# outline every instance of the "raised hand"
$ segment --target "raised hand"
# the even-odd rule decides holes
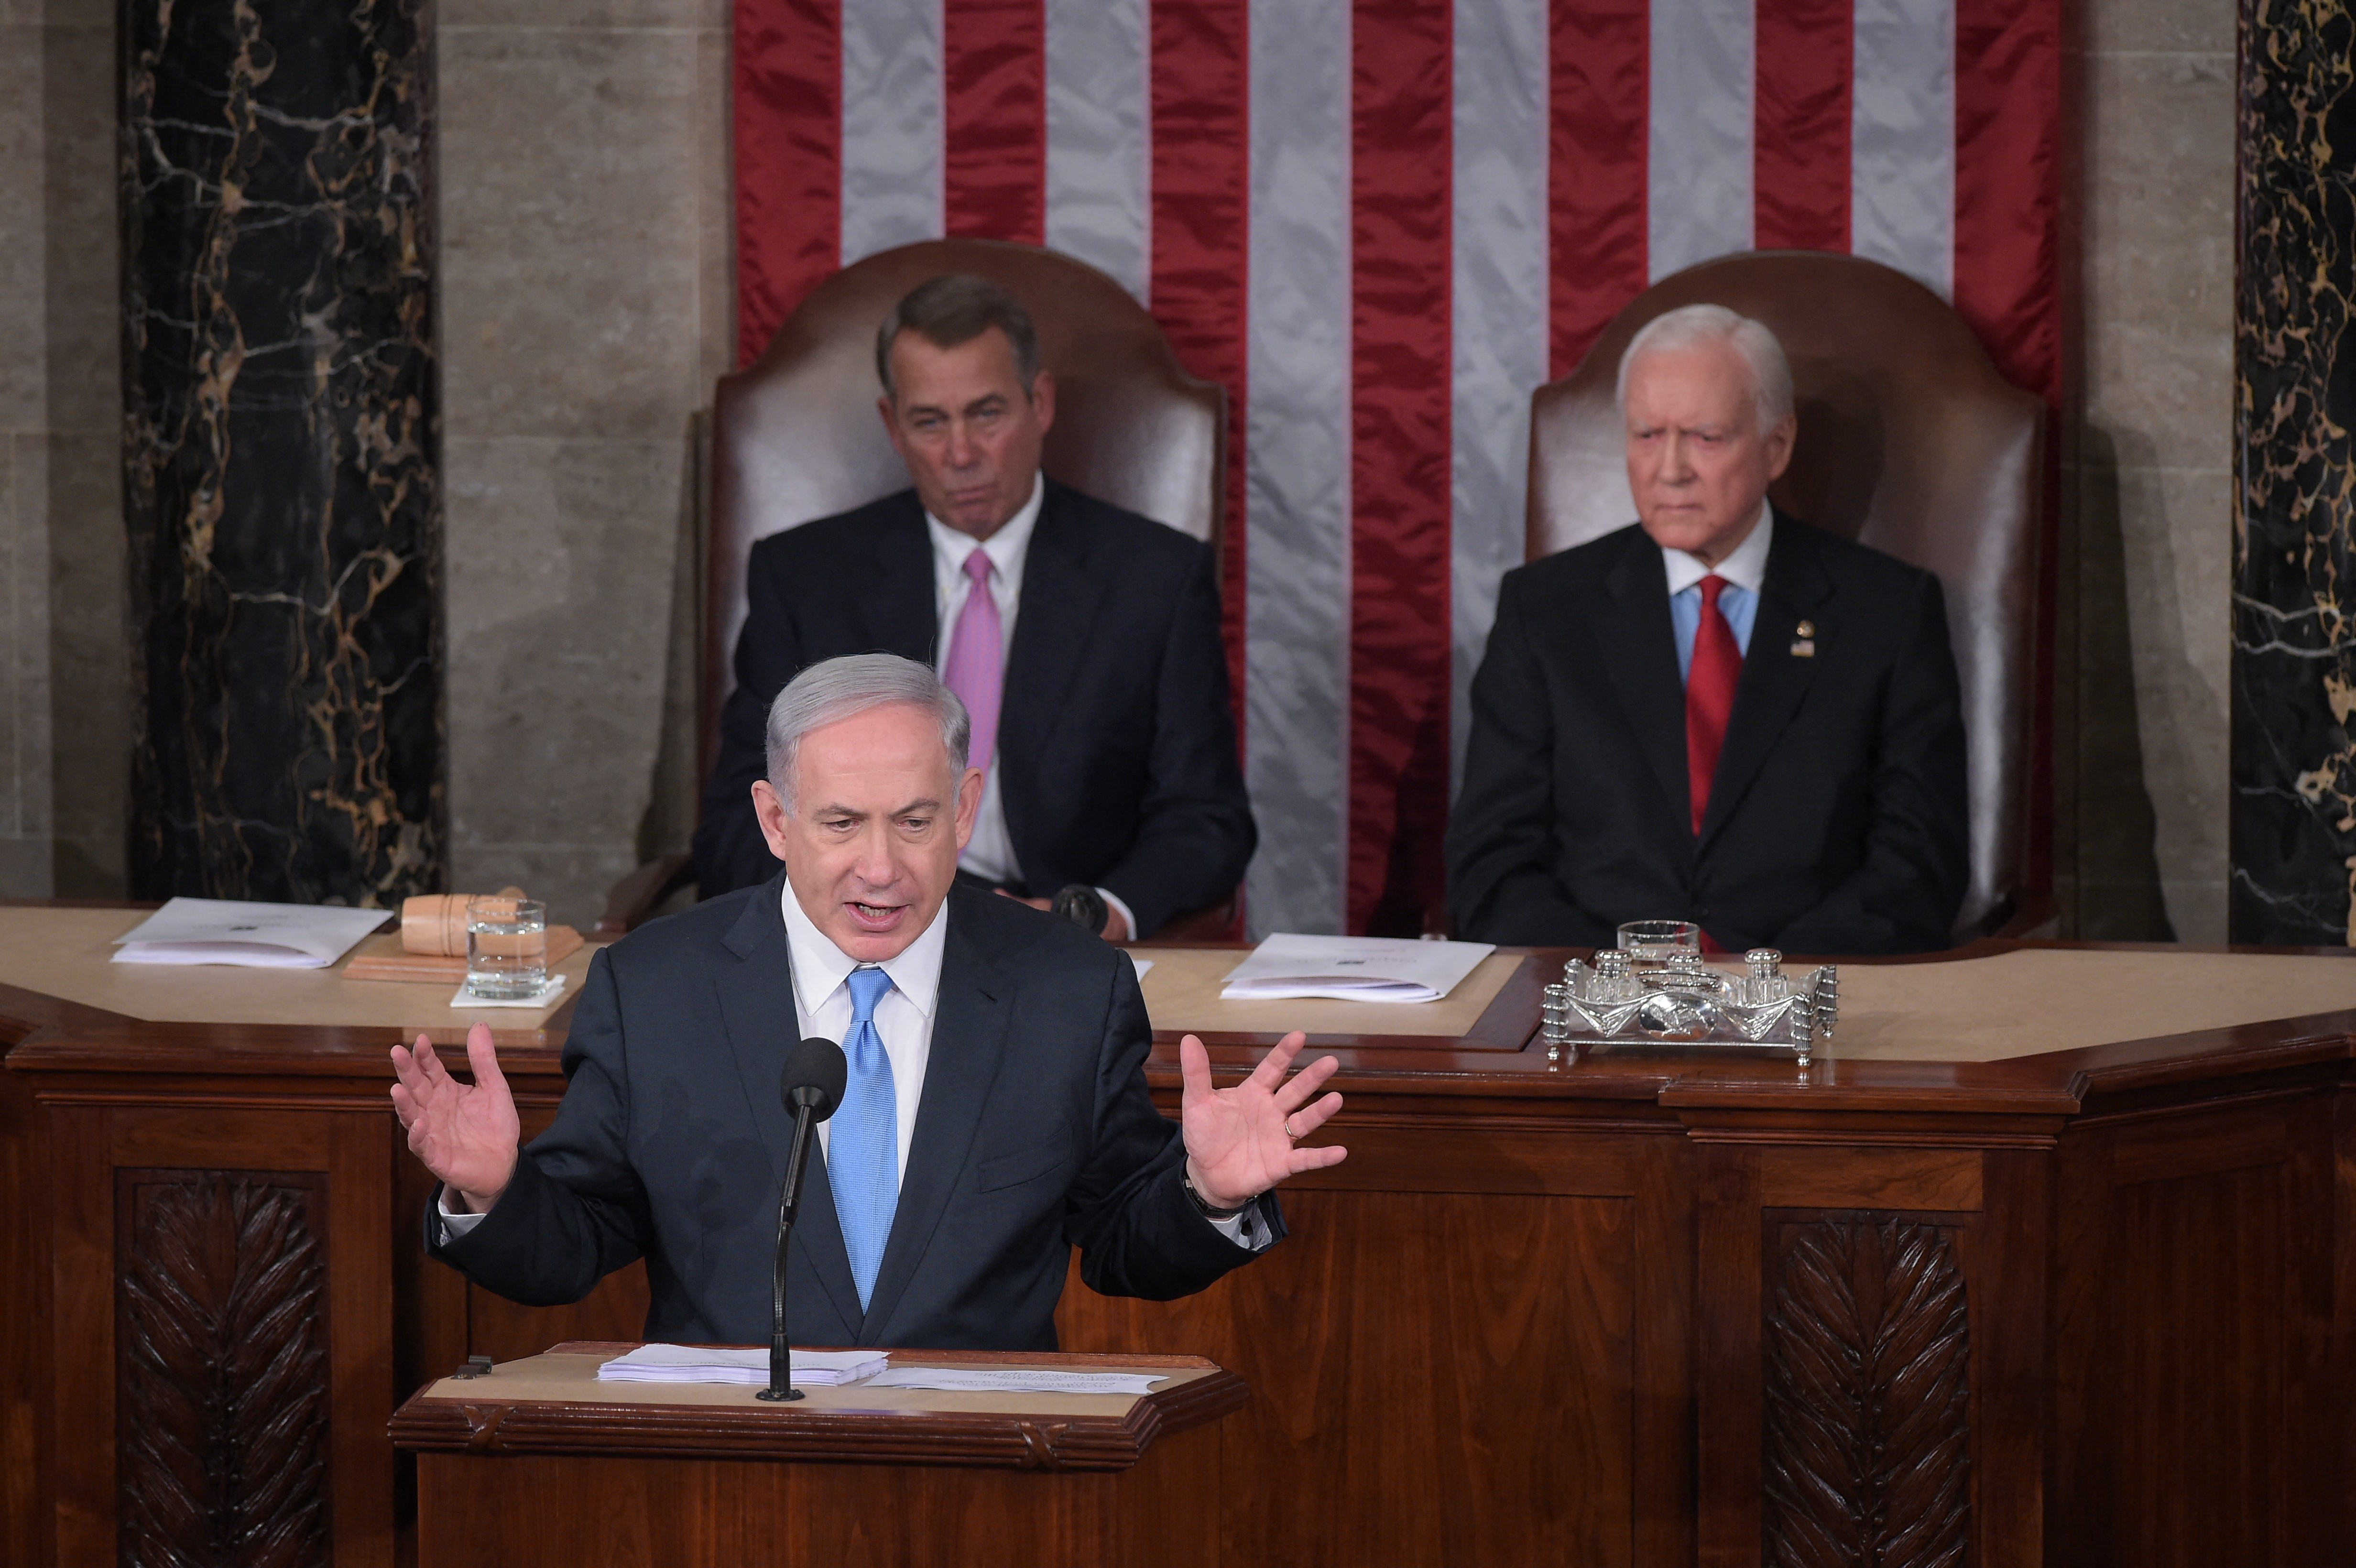
[[[1183,1085],[1182,1126],[1189,1176],[1201,1198],[1215,1208],[1237,1208],[1296,1174],[1336,1165],[1347,1156],[1343,1147],[1295,1147],[1340,1109],[1344,1097],[1336,1092],[1311,1100],[1338,1068],[1336,1058],[1323,1057],[1285,1081],[1285,1073],[1305,1045],[1305,1036],[1298,1030],[1286,1036],[1240,1084],[1223,1090],[1214,1090],[1207,1052],[1197,1036],[1183,1036],[1180,1049]]]
[[[491,1030],[479,1021],[467,1031],[466,1047],[474,1084],[460,1083],[442,1066],[427,1036],[420,1034],[412,1050],[395,1045],[391,1053],[397,1080],[390,1093],[411,1149],[447,1188],[453,1211],[486,1212],[509,1181],[518,1157],[520,1128],[513,1100],[497,1062]]]

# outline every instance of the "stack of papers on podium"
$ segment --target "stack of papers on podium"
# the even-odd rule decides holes
[[[1147,1372],[1108,1372],[1048,1367],[1001,1368],[955,1368],[908,1366],[894,1368],[873,1379],[866,1387],[954,1392],[1076,1393],[1143,1396],[1168,1375]]]
[[[389,911],[176,897],[144,923],[118,939],[113,962],[172,965],[224,965],[257,967],[322,968],[332,965],[359,942],[391,918]]]
[[[600,1366],[598,1380],[660,1383],[719,1383],[767,1386],[770,1353],[767,1349],[745,1349],[655,1343],[642,1346]],[[795,1349],[789,1353],[793,1383],[807,1386],[833,1386],[855,1381],[886,1370],[888,1358],[875,1350],[824,1351]]]
[[[1223,1000],[1324,998],[1363,1002],[1420,1003],[1441,999],[1494,950],[1493,944],[1411,940],[1278,933],[1267,937],[1244,962],[1227,975],[1221,995]]]

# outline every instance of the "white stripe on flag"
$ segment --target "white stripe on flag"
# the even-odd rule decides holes
[[[1260,845],[1246,882],[1253,931],[1340,932],[1344,918],[1350,533],[1351,297],[1351,7],[1347,0],[1250,0],[1248,344],[1247,425],[1248,575],[1247,771],[1260,829]]]
[[[1044,243],[1103,269],[1141,302],[1148,296],[1150,260],[1150,56],[1148,43],[1148,0],[1044,0],[1046,128]]]
[[[1751,0],[1651,0],[1648,164],[1648,275],[1654,282],[1695,263],[1753,248],[1755,31]]]
[[[841,217],[841,261],[846,266],[881,251],[944,235],[944,61],[941,0],[841,0],[842,138]]]
[[[1499,581],[1524,556],[1529,399],[1548,370],[1548,0],[1457,0],[1454,18],[1452,232],[1453,305],[1451,560],[1452,665],[1451,798],[1459,783],[1470,717],[1468,692],[1493,621]]]
[[[1953,0],[1855,0],[1852,156],[1851,252],[1901,270],[1952,300],[1954,227],[1954,9]]]

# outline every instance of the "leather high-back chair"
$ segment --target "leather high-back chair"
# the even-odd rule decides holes
[[[1634,334],[1653,318],[1690,303],[1719,304],[1769,325],[1791,360],[1799,427],[1794,459],[1772,497],[1793,515],[1931,571],[1942,581],[1961,685],[1968,749],[1971,878],[1955,929],[1959,937],[2025,928],[2044,917],[2051,901],[2041,795],[2034,785],[2040,603],[2037,578],[2044,506],[2042,400],[2004,380],[1967,325],[1933,293],[1895,270],[1858,258],[1811,252],[1756,252],[1700,264],[1659,282],[1622,310],[1569,378],[1539,388],[1533,396],[1526,555],[1533,560],[1622,528],[1635,518],[1615,393],[1619,360]]]
[[[734,685],[733,652],[745,613],[744,571],[751,546],[762,537],[873,501],[911,483],[881,423],[873,349],[876,328],[895,301],[932,276],[971,272],[1004,287],[1033,317],[1044,366],[1057,381],[1056,415],[1041,459],[1049,476],[1218,547],[1225,487],[1225,390],[1184,373],[1151,315],[1106,273],[1056,251],[995,241],[953,240],[910,244],[862,260],[819,285],[788,317],[757,362],[718,381],[713,417],[712,506],[701,712],[702,762],[707,772],[717,747],[718,711]]]

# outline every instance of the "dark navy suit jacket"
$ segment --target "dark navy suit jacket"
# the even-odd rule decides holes
[[[1107,888],[1126,902],[1147,936],[1174,915],[1220,902],[1237,886],[1257,840],[1240,768],[1220,625],[1216,560],[1203,542],[1049,480],[1030,543],[1005,675],[996,744],[1007,828],[1027,893],[1049,897],[1070,882]],[[765,773],[766,710],[782,687],[807,666],[839,656],[882,651],[933,664],[939,639],[932,545],[915,491],[761,539],[747,562],[747,615],[734,655],[737,687],[723,707],[719,756],[704,795],[693,853],[705,896],[766,880],[777,868],[758,830],[748,790]]]
[[[1965,749],[1958,682],[1938,580],[1893,559],[1778,512],[1747,656],[1698,837],[1692,829],[1682,688],[1660,549],[1636,525],[1513,571],[1503,581],[1496,621],[1472,687],[1470,746],[1448,839],[1451,913],[1466,938],[1515,944],[1612,945],[1618,923],[1635,919],[1692,919],[1731,952],[1760,944],[1804,955],[1903,953],[1944,948],[1968,879]]]
[[[1165,1299],[1200,1290],[1254,1255],[1214,1229],[1183,1190],[1180,1129],[1154,1109],[1143,1073],[1151,1036],[1133,967],[1125,955],[1068,923],[1007,899],[953,889],[930,1053],[892,1231],[868,1310],[862,1313],[817,1140],[789,1254],[789,1331],[798,1344],[1053,1349],[1055,1311],[1076,1245],[1086,1281],[1101,1293]],[[428,1248],[487,1289],[530,1306],[575,1302],[608,1273],[643,1256],[652,1291],[645,1335],[669,1342],[766,1343],[770,1336],[772,1255],[791,1121],[780,1096],[780,1072],[798,1029],[779,877],[646,926],[594,957],[562,1058],[569,1084],[552,1128],[522,1152],[510,1184],[481,1223],[444,1245],[429,1203]],[[1254,1222],[1283,1234],[1273,1194],[1259,1199]]]

